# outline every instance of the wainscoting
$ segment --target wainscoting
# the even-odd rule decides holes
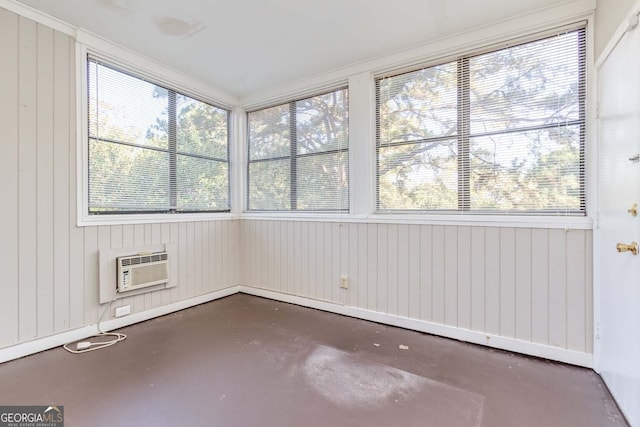
[[[593,347],[592,322],[592,232],[587,230],[492,227],[260,220],[243,220],[243,252],[242,283],[248,286],[436,324],[591,355]],[[340,289],[342,275],[348,276],[348,290]]]
[[[240,221],[217,221],[82,227],[76,227],[76,191],[77,185],[75,40],[67,35],[1,8],[0,9],[0,92],[0,128],[2,132],[2,154],[0,158],[0,195],[3,205],[0,215],[0,269],[3,273],[0,303],[0,348],[49,336],[96,323],[102,307],[98,304],[98,252],[104,248],[134,248],[146,245],[174,242],[178,250],[178,287],[116,300],[112,306],[131,304],[133,314],[181,301],[239,284]],[[111,319],[112,311],[103,318]]]

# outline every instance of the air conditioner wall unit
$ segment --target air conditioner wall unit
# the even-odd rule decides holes
[[[169,282],[168,256],[167,252],[156,252],[152,253],[146,253],[127,256],[116,257],[117,267],[117,284],[118,292],[125,292],[138,289],[165,283]]]

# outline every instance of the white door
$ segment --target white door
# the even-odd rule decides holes
[[[596,328],[596,350],[597,368],[632,426],[640,426],[640,254],[635,256],[629,252],[618,253],[615,248],[618,243],[629,244],[634,241],[640,244],[640,213],[636,216],[626,211],[636,203],[640,212],[640,161],[629,160],[640,153],[640,27],[625,34],[598,71],[599,99],[599,146],[598,150],[599,188],[599,248],[600,271],[599,324]]]

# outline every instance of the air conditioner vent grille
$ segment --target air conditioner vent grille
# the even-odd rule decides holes
[[[119,292],[123,292],[164,283],[168,283],[168,254],[164,252],[147,254],[141,254],[117,258],[117,283]]]

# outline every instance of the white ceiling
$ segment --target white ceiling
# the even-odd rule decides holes
[[[566,2],[554,0],[21,0],[21,2],[131,49],[241,97],[262,90],[309,77],[368,59],[411,47],[450,35],[536,10]]]

